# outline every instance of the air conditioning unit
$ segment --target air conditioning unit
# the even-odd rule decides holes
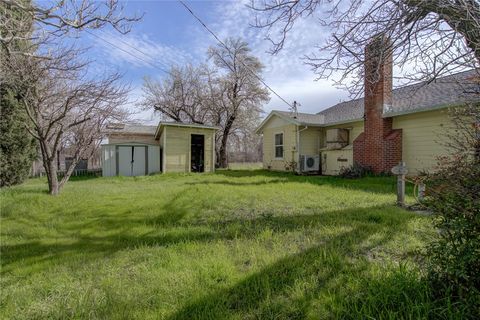
[[[308,172],[319,171],[320,169],[319,164],[320,166],[320,156],[318,155],[301,155],[300,164],[302,165],[300,166],[301,172]]]

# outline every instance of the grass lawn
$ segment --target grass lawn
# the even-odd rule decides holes
[[[86,319],[281,319],[312,318],[316,319],[357,318],[373,315],[377,318],[422,318],[435,313],[424,283],[420,279],[419,252],[434,234],[428,217],[420,216],[395,207],[394,178],[365,178],[357,181],[330,177],[302,177],[258,170],[219,171],[215,174],[172,174],[131,178],[120,177],[71,180],[58,197],[47,196],[45,180],[33,179],[20,186],[1,191],[1,283],[0,317],[8,319]]]

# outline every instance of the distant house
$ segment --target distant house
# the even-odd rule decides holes
[[[215,172],[215,133],[218,128],[204,125],[167,122],[160,122],[158,126],[120,124],[108,125],[106,133],[108,142],[102,145],[102,170],[103,176],[113,176],[117,175],[130,176],[136,176],[162,172]]]
[[[446,108],[479,101],[478,72],[472,70],[441,78],[429,84],[421,83],[392,90],[392,64],[390,60],[382,66],[380,79],[376,83],[370,84],[366,82],[365,92],[371,92],[367,97],[340,103],[316,114],[296,113],[275,110],[270,113],[257,129],[257,133],[263,135],[263,167],[274,170],[293,170],[305,172],[317,171],[327,175],[337,175],[341,168],[357,163],[370,167],[376,172],[387,172],[400,161],[405,161],[410,173],[414,174],[423,170],[433,170],[437,156],[448,153],[443,143],[445,132],[453,127]]]

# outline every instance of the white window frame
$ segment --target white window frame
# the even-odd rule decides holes
[[[283,160],[285,155],[285,136],[283,131],[279,131],[281,132],[274,132],[273,143],[274,146],[273,151],[273,155],[275,160]],[[280,134],[282,135],[282,143],[281,145],[277,145],[276,142],[276,135],[277,135]],[[276,148],[278,147],[281,146],[282,148],[282,157],[277,157],[276,154]]]

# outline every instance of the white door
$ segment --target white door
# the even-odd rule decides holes
[[[118,174],[124,176],[134,176],[145,175],[146,161],[145,155],[146,151],[146,146],[119,146],[118,155]]]

